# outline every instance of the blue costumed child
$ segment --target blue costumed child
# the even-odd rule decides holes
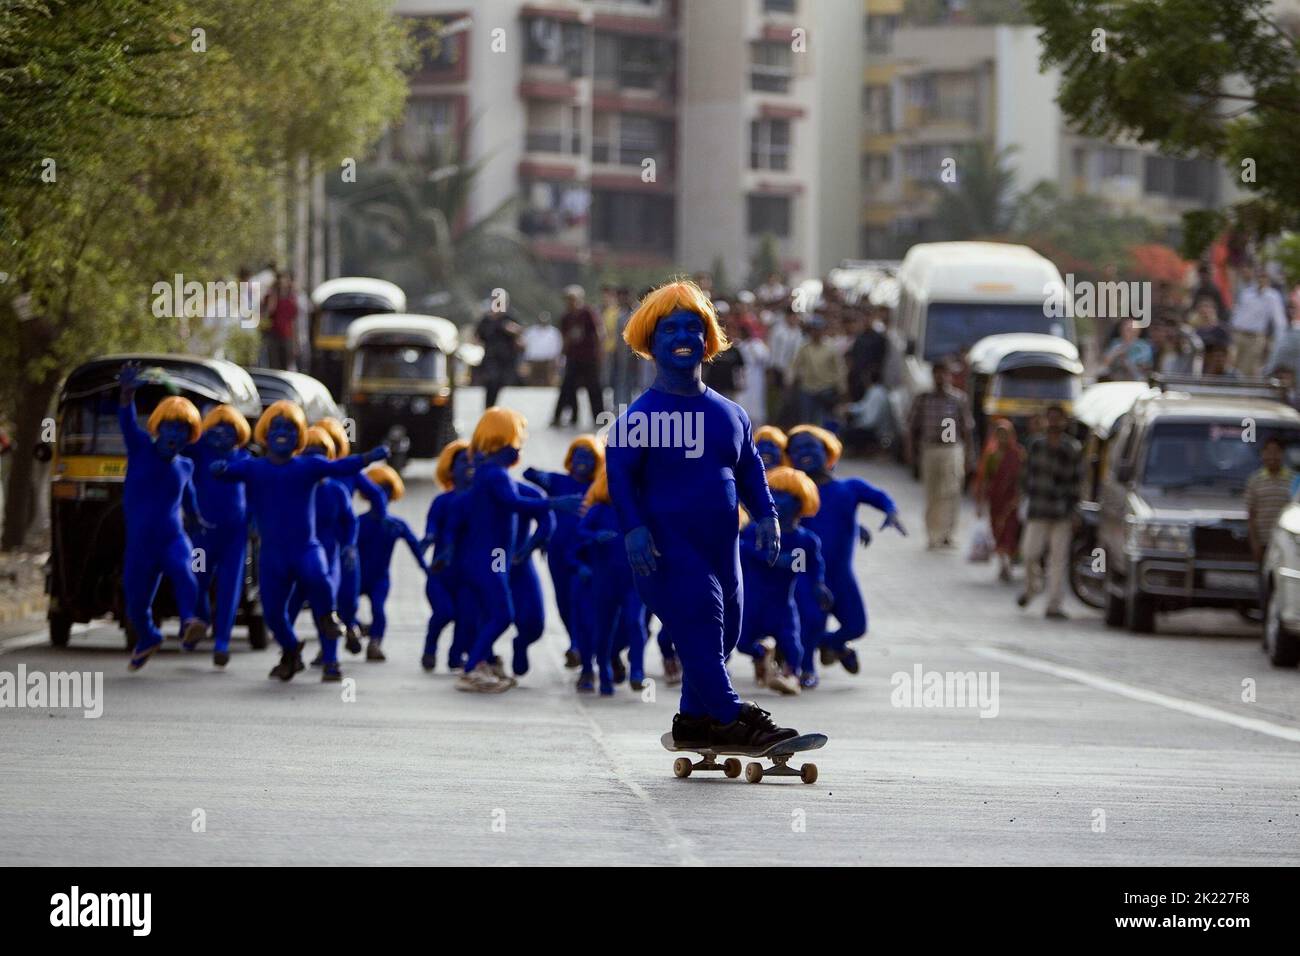
[[[807,577],[823,611],[830,608],[834,598],[824,583],[824,565],[819,538],[799,522],[818,513],[819,496],[816,484],[804,473],[786,466],[778,466],[766,473],[781,527],[781,551],[775,565],[769,565],[759,549],[755,524],[750,523],[741,531],[740,548],[745,594],[739,649],[754,658],[756,680],[783,694],[799,694],[798,670],[802,657],[800,618],[795,599],[796,581]],[[783,660],[778,667],[773,653],[761,642],[768,637],[774,638]]]
[[[589,619],[589,615],[578,611],[589,598],[587,586],[578,581],[578,564],[576,556],[578,515],[561,512],[556,515],[556,526],[547,548],[547,560],[560,616],[569,636],[569,646],[565,658],[565,667],[574,668],[580,666],[581,629]],[[585,434],[575,437],[568,447],[564,463],[565,472],[545,472],[531,467],[524,471],[524,478],[552,496],[571,495],[586,495],[597,472],[604,464],[604,446],[594,435]]]
[[[182,623],[182,642],[195,643],[207,630],[197,613],[198,584],[193,570],[194,548],[184,526],[182,506],[201,527],[205,527],[192,482],[193,462],[180,454],[184,447],[197,441],[202,430],[198,409],[186,398],[171,395],[161,400],[149,416],[146,431],[138,423],[134,401],[137,389],[143,384],[137,363],[126,363],[119,372],[120,391],[118,416],[128,458],[122,500],[126,531],[122,582],[126,615],[135,632],[136,644],[129,662],[129,670],[140,670],[164,640],[153,619],[152,604],[163,575],[171,584]]]
[[[526,420],[519,412],[496,405],[487,409],[472,434],[470,447],[474,474],[465,513],[464,553],[457,558],[463,575],[468,612],[475,618],[475,636],[456,686],[459,691],[499,694],[518,683],[493,664],[493,644],[516,618],[510,582],[511,561],[516,541],[518,515],[539,518],[557,506],[576,508],[581,498],[534,498],[521,494],[507,469],[516,464],[527,435]]]
[[[360,574],[360,594],[368,598],[371,611],[371,623],[368,630],[366,661],[379,662],[387,660],[381,646],[386,630],[386,601],[391,587],[390,568],[393,552],[398,539],[405,541],[423,573],[428,572],[420,543],[407,523],[394,515],[378,512],[373,509],[359,518],[358,543]],[[378,464],[366,469],[366,477],[378,487],[389,503],[396,503],[404,497],[404,484],[399,474],[388,465]]]
[[[577,553],[580,564],[579,574],[591,582],[592,605],[584,610],[591,616],[591,624],[585,629],[577,691],[588,692],[594,690],[595,678],[598,672],[600,694],[610,697],[615,691],[615,677],[612,661],[617,649],[628,646],[631,688],[640,691],[644,685],[644,647],[647,638],[645,608],[636,587],[616,512],[610,499],[607,473],[602,469],[592,483],[585,499],[586,510],[579,523]],[[594,657],[597,670],[591,666]]]
[[[200,440],[186,448],[185,453],[194,463],[193,479],[199,507],[210,527],[200,527],[193,535],[193,545],[203,553],[204,561],[196,574],[198,587],[197,614],[211,627],[214,640],[213,662],[219,668],[228,664],[231,633],[242,594],[249,534],[246,497],[244,485],[218,481],[209,468],[215,460],[236,461],[249,457],[244,447],[251,437],[251,428],[242,413],[230,405],[222,404],[210,409],[202,420],[202,434]],[[198,642],[194,640],[183,643],[186,650],[195,650]]]
[[[831,433],[815,425],[800,425],[790,430],[788,452],[794,466],[808,475],[817,485],[821,502],[817,514],[805,520],[804,526],[819,537],[826,566],[826,584],[835,599],[830,610],[840,625],[836,632],[826,632],[827,612],[820,608],[820,596],[806,579],[801,579],[797,594],[804,638],[801,686],[807,689],[817,686],[818,681],[813,660],[813,653],[821,646],[824,664],[839,660],[849,673],[857,674],[860,666],[856,652],[846,644],[866,634],[868,625],[866,610],[851,564],[855,538],[868,545],[871,536],[857,525],[856,514],[859,504],[867,504],[886,514],[881,528],[892,528],[906,536],[895,504],[888,494],[860,478],[834,478],[831,473],[843,450],[840,441]]]
[[[259,581],[265,619],[282,650],[281,660],[269,675],[287,682],[304,667],[301,657],[302,643],[296,638],[288,611],[292,592],[297,587],[310,604],[324,653],[329,653],[344,629],[335,612],[327,559],[315,530],[315,488],[321,479],[356,474],[369,463],[387,458],[388,450],[381,446],[363,455],[352,455],[331,460],[323,456],[300,455],[307,442],[307,424],[301,407],[283,399],[266,408],[253,430],[255,439],[267,450],[265,456],[233,462],[214,461],[209,468],[222,480],[244,483],[248,490],[249,501],[260,535]],[[321,680],[338,681],[342,678],[336,660],[331,667],[327,657]]]
[[[606,467],[610,491],[638,591],[671,636],[684,672],[680,712],[673,719],[672,737],[682,746],[726,745],[758,748],[798,735],[794,729],[776,726],[769,714],[751,702],[741,702],[732,685],[724,662],[738,641],[743,598],[738,549],[738,501],[744,504],[757,523],[758,546],[769,563],[777,561],[781,531],[745,410],[702,384],[702,364],[729,346],[709,298],[691,281],[670,282],[646,296],[625,327],[624,340],[638,356],[655,361],[655,382],[614,422],[609,435]]]
[[[540,579],[531,555],[539,548],[546,549],[554,533],[556,518],[552,511],[533,517],[519,514],[512,546],[509,576],[516,634],[513,640],[512,670],[515,677],[525,676],[529,669],[528,648],[542,637],[545,624],[545,612]],[[543,492],[529,484],[517,482],[516,489],[521,496],[536,500],[545,498]]]
[[[436,669],[437,644],[443,630],[450,624],[454,624],[452,645],[448,657],[448,667],[453,670],[461,667],[474,623],[466,601],[462,601],[464,585],[455,556],[464,552],[465,508],[473,474],[470,460],[469,441],[458,439],[445,445],[437,461],[434,477],[444,492],[434,498],[427,515],[425,536],[421,542],[422,554],[432,547],[434,551],[426,581],[426,594],[431,611],[421,663],[426,672]]]
[[[759,456],[768,472],[780,466],[789,464],[786,452],[788,441],[786,434],[781,429],[771,425],[764,425],[755,431],[754,436],[755,443]]]
[[[359,493],[379,516],[387,515],[385,497],[373,482],[362,472],[337,477],[347,490],[347,507],[354,521],[351,541],[340,542],[344,559],[341,566],[336,604],[338,613],[346,629],[346,647],[350,654],[359,654],[362,649],[362,634],[357,618],[358,603],[360,591],[360,567],[355,559],[357,542],[356,534],[359,526],[355,524],[356,515],[353,506],[354,494]],[[333,417],[325,416],[314,424],[326,430],[334,444],[336,458],[348,457],[351,450],[350,441],[343,423]]]

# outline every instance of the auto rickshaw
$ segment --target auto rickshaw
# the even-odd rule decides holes
[[[162,398],[172,393],[186,396],[200,408],[219,403],[231,404],[254,422],[260,411],[257,392],[247,372],[230,362],[191,356],[162,354],[130,354],[97,358],[74,369],[64,382],[58,401],[55,444],[37,446],[37,457],[52,459],[50,491],[51,550],[46,569],[46,589],[49,596],[48,620],[51,643],[62,647],[69,642],[72,626],[110,613],[122,624],[126,648],[133,648],[136,639],[126,621],[121,582],[125,541],[122,493],[126,469],[126,451],[117,416],[119,396],[118,373],[124,363],[135,360],[145,367],[143,384],[136,393],[137,416],[143,421]],[[245,588],[237,620],[247,626],[253,647],[265,647],[266,637],[251,555],[245,570]],[[169,588],[164,582],[154,606],[155,614],[163,618],[175,612]]]
[[[424,315],[396,314],[361,317],[348,329],[347,407],[356,424],[358,445],[364,448],[387,442],[391,453],[389,464],[400,471],[410,457],[433,458],[456,436],[454,413],[458,363],[464,361],[456,325],[446,318]]]
[[[262,412],[277,400],[290,400],[302,407],[309,423],[313,423],[325,417],[333,417],[341,420],[345,415],[324,384],[314,377],[302,373],[272,369],[250,368],[249,372],[258,393]]]
[[[973,345],[969,353],[971,373],[970,396],[978,443],[983,445],[988,419],[1000,417],[1012,420],[1021,439],[1027,435],[1031,420],[1053,406],[1062,406],[1068,415],[1081,390],[1083,369],[1076,346],[1065,338],[1039,333],[1007,333],[985,337]]]
[[[385,280],[363,277],[341,277],[325,281],[312,292],[312,312],[310,322],[310,334],[312,346],[311,371],[335,396],[341,396],[344,383],[344,358],[347,330],[352,321],[365,315],[401,313],[406,309],[406,296],[398,286]]]
[[[1154,391],[1146,382],[1117,381],[1094,384],[1086,388],[1074,404],[1070,431],[1081,443],[1083,450],[1083,473],[1077,510],[1080,520],[1073,536],[1071,547],[1070,582],[1073,592],[1086,605],[1098,609],[1105,607],[1105,564],[1098,561],[1098,531],[1101,507],[1100,502],[1101,479],[1107,466],[1116,422],[1131,409],[1139,398]]]

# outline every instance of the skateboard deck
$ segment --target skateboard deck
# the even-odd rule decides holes
[[[673,766],[675,776],[682,778],[688,777],[694,771],[721,771],[730,778],[738,777],[742,770],[741,761],[736,758],[741,756],[771,760],[773,766],[766,768],[755,760],[744,766],[746,781],[756,783],[768,776],[798,776],[806,783],[812,784],[818,777],[817,765],[810,763],[804,764],[797,770],[788,766],[789,759],[797,753],[819,749],[827,743],[828,737],[823,734],[806,734],[778,742],[764,748],[739,748],[696,746],[680,746],[673,740],[671,732],[661,736],[661,743],[668,751],[700,754],[702,759],[696,763],[685,757],[678,757]],[[720,762],[716,759],[721,756],[728,758]]]

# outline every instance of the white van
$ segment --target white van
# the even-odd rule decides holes
[[[986,242],[919,243],[909,249],[898,271],[898,303],[890,333],[897,361],[890,376],[891,404],[900,426],[905,424],[914,398],[933,387],[932,365],[937,360],[953,357],[990,335],[1025,332],[1049,334],[1077,344],[1071,302],[1064,310],[1044,308],[1053,289],[1058,297],[1065,284],[1053,263],[1026,246]],[[1047,315],[1050,310],[1064,315]]]

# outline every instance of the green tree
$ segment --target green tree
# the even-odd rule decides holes
[[[1227,222],[1260,237],[1300,218],[1300,180],[1291,171],[1300,142],[1300,56],[1295,27],[1276,21],[1270,0],[1136,0],[1124,4],[1106,0],[1024,0],[1034,22],[1042,28],[1042,67],[1062,70],[1059,105],[1083,134],[1113,139],[1127,136],[1176,155],[1215,158],[1240,175],[1242,186],[1256,198],[1222,216],[1201,212],[1186,226],[1185,253],[1196,256]]]
[[[1002,236],[1011,225],[1015,174],[1009,163],[1014,146],[998,151],[988,142],[958,150],[956,157],[956,182],[932,184],[938,196],[933,215],[936,227],[946,239],[961,240]]]
[[[405,92],[406,38],[384,0],[100,0],[5,0],[0,16],[0,238],[7,281],[0,288],[0,364],[15,371],[0,386],[0,416],[14,420],[17,441],[0,547],[20,547],[34,514],[33,455],[61,377],[72,365],[103,352],[146,347],[177,351],[183,339],[176,320],[155,318],[149,307],[153,283],[177,274],[218,280],[270,247],[270,210],[281,197],[291,169],[330,166],[365,149],[400,108]]]

